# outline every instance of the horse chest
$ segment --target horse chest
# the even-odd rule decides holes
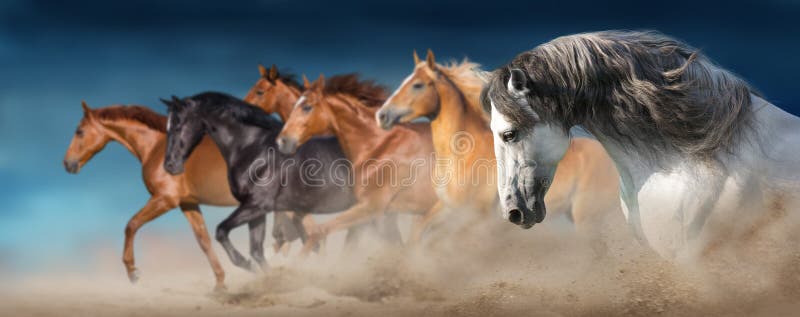
[[[719,175],[715,172],[695,169],[679,169],[674,171],[653,173],[644,179],[638,187],[623,183],[622,203],[623,211],[629,223],[646,243],[664,257],[678,259],[690,258],[703,248],[706,239],[700,238],[707,230],[705,225],[711,216],[718,217],[724,214],[728,216],[729,210],[735,210],[734,206],[742,197],[742,183],[733,177]]]

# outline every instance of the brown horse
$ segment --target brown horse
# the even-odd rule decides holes
[[[210,139],[204,138],[186,164],[186,173],[179,176],[172,176],[163,169],[166,145],[166,118],[142,106],[111,106],[92,110],[83,102],[84,115],[65,154],[64,165],[69,173],[78,173],[83,166],[110,141],[117,141],[130,151],[142,164],[142,174],[145,185],[151,197],[142,209],[131,218],[125,229],[125,237],[123,261],[131,282],[137,282],[139,273],[134,264],[133,242],[137,230],[146,223],[179,206],[191,226],[201,248],[206,255],[216,277],[216,290],[224,289],[224,272],[211,245],[204,220],[198,204],[225,206],[238,206],[227,185],[227,176],[225,163],[216,146]]]
[[[286,122],[292,110],[294,104],[302,93],[303,87],[295,80],[293,75],[285,73],[280,73],[274,63],[268,71],[263,65],[258,65],[260,77],[250,90],[244,99],[244,101],[262,108],[265,112],[278,114],[283,122]]]
[[[379,125],[385,129],[421,117],[430,118],[437,159],[437,174],[452,173],[459,175],[453,179],[469,181],[448,182],[436,190],[440,199],[447,207],[462,209],[471,205],[483,211],[495,207],[497,195],[495,181],[496,163],[494,159],[493,140],[488,119],[480,104],[480,95],[484,81],[475,73],[480,65],[466,61],[446,66],[436,64],[434,55],[429,49],[426,61],[421,61],[414,52],[414,71],[384,104],[376,116]],[[619,177],[612,162],[598,141],[586,138],[573,138],[568,150],[556,171],[553,183],[545,198],[546,204],[554,214],[565,213],[570,216],[579,230],[585,232],[598,229],[597,220],[612,220],[622,225],[623,219],[619,208],[618,183]],[[488,176],[485,168],[486,164],[490,166]]]
[[[420,215],[436,212],[441,206],[432,190],[432,180],[430,161],[433,150],[430,128],[427,124],[417,124],[401,125],[391,131],[384,131],[374,125],[374,113],[385,98],[385,90],[370,81],[360,81],[355,74],[332,77],[327,83],[322,75],[312,85],[304,78],[305,91],[298,100],[277,140],[281,152],[291,153],[313,136],[332,134],[337,137],[345,154],[352,164],[355,184],[356,205],[340,214],[334,219],[321,225],[309,235],[311,240],[316,240],[332,232],[353,226],[388,212],[408,212]],[[417,240],[422,223],[417,222],[411,241]]]
[[[146,223],[179,206],[192,227],[201,248],[207,256],[217,279],[216,289],[224,289],[224,273],[211,246],[204,220],[197,204],[206,204],[220,206],[237,206],[238,202],[231,194],[228,186],[218,186],[227,183],[227,168],[215,144],[205,137],[198,146],[198,150],[187,160],[187,173],[177,176],[168,175],[162,168],[166,138],[166,118],[142,106],[114,106],[92,110],[83,102],[84,116],[77,129],[65,156],[64,165],[68,172],[75,173],[110,141],[117,141],[131,151],[141,162],[144,182],[152,197],[140,211],[130,219],[126,227],[123,260],[131,282],[138,281],[139,273],[135,266],[133,243],[136,232]],[[313,219],[293,219],[298,216],[291,212],[280,212],[274,214],[273,236],[275,240],[275,251],[286,255],[289,250],[290,242],[301,238],[305,231],[303,227],[314,228]]]
[[[294,75],[288,73],[280,72],[275,64],[268,69],[261,65],[257,65],[260,76],[258,80],[252,87],[244,99],[248,103],[255,105],[269,113],[276,113],[283,122],[287,121],[295,103],[299,98],[304,89],[295,79]],[[397,245],[401,240],[401,235],[398,229],[396,215],[392,214],[385,216],[380,227],[375,220],[372,224],[386,242]],[[357,243],[358,238],[364,230],[363,226],[357,226],[348,230],[344,246],[349,249],[353,249]],[[300,215],[293,216],[303,217],[306,227],[316,225],[310,216]],[[276,241],[275,248],[288,252],[289,245]],[[280,213],[276,213],[278,218]]]

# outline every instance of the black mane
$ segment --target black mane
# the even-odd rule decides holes
[[[527,129],[538,120],[558,124],[565,129],[581,124],[590,132],[637,143],[641,153],[654,158],[665,150],[674,151],[698,158],[710,158],[720,150],[731,151],[744,132],[752,127],[751,95],[759,95],[744,80],[716,65],[697,50],[684,43],[656,32],[606,31],[573,35],[561,37],[518,55],[510,63],[495,70],[491,80],[484,88],[482,100],[485,108],[489,110],[489,98],[495,104],[495,108],[516,126]],[[526,75],[528,93],[525,97],[531,107],[518,107],[516,99],[505,88],[512,68],[522,70]]]
[[[234,118],[242,123],[262,127],[268,129],[275,129],[280,130],[282,127],[282,123],[271,115],[260,108],[228,94],[217,92],[204,92],[184,99],[187,102],[193,102],[202,107],[202,111],[207,113],[214,112],[224,112],[229,114]]]

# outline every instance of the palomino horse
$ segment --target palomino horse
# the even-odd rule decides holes
[[[574,125],[582,125],[597,137],[616,165],[621,177],[621,196],[625,217],[641,239],[664,257],[687,260],[698,259],[710,248],[725,244],[740,247],[740,242],[756,241],[782,234],[791,234],[789,230],[762,231],[768,227],[796,225],[797,213],[786,211],[797,206],[797,193],[800,188],[800,160],[796,152],[800,145],[800,120],[764,100],[741,79],[714,64],[688,45],[655,32],[606,31],[561,37],[520,54],[507,65],[495,70],[488,86],[484,106],[490,109],[497,158],[501,163],[498,186],[505,217],[512,222],[526,227],[541,216],[543,195],[556,167],[568,148],[570,140],[567,130]],[[776,242],[789,247],[784,239]]]
[[[211,246],[204,220],[199,208],[199,204],[205,204],[223,206],[233,206],[239,204],[230,193],[228,186],[219,186],[225,183],[227,177],[225,163],[217,148],[208,138],[204,138],[197,147],[197,153],[187,160],[185,174],[178,176],[170,175],[162,168],[166,146],[166,118],[144,107],[138,106],[113,106],[91,110],[84,101],[83,105],[84,116],[80,122],[65,156],[64,165],[68,172],[77,173],[94,155],[100,151],[111,141],[118,141],[142,162],[142,174],[145,185],[152,196],[145,206],[131,218],[126,227],[123,260],[131,282],[137,282],[139,274],[134,264],[133,242],[137,230],[146,223],[179,206],[192,227],[196,238],[211,265],[216,277],[216,289],[224,289],[224,272]]]
[[[295,79],[294,74],[279,72],[277,66],[273,64],[268,70],[261,65],[258,65],[258,69],[261,76],[248,93],[244,99],[244,101],[257,106],[268,113],[275,113],[280,117],[283,122],[286,122],[292,110],[295,103],[304,89]],[[401,235],[398,229],[396,213],[384,216],[383,226],[375,229],[381,229],[382,237],[387,243],[393,244],[397,244],[401,242]],[[363,226],[357,226],[349,229],[345,240],[345,247],[353,249],[357,243],[358,238],[363,230]],[[276,241],[276,249],[281,248],[280,244]],[[284,245],[282,248],[288,250],[289,245]],[[313,220],[307,223],[314,225]],[[371,223],[376,226],[377,222]]]
[[[233,195],[241,205],[217,227],[216,238],[222,245],[235,265],[249,270],[253,270],[253,264],[239,253],[229,239],[229,231],[247,222],[250,227],[252,237],[258,231],[263,238],[264,221],[266,213],[281,210],[292,210],[300,214],[310,213],[314,214],[337,212],[350,207],[355,201],[350,181],[351,169],[337,141],[332,138],[321,138],[311,141],[292,156],[283,155],[276,150],[275,139],[283,126],[281,122],[262,110],[229,95],[210,92],[179,100],[164,101],[168,107],[167,147],[164,169],[173,175],[183,173],[186,160],[204,136],[208,135],[218,147],[228,166],[228,181]],[[250,254],[260,268],[264,270],[266,263],[263,254],[263,245],[251,242]],[[308,250],[316,243],[307,240],[303,250]]]
[[[356,183],[355,192],[358,203],[332,220],[322,225],[310,235],[311,240],[319,239],[335,231],[353,226],[389,212],[407,212],[424,215],[442,208],[432,190],[430,158],[433,151],[429,126],[417,124],[400,126],[389,132],[379,129],[374,123],[374,113],[385,98],[385,90],[370,81],[359,81],[356,74],[333,76],[326,84],[323,75],[311,85],[304,77],[305,91],[296,104],[277,141],[281,152],[291,153],[314,136],[332,134],[338,139],[347,157],[352,163]],[[425,224],[417,221],[414,232],[422,232],[418,228]],[[410,241],[418,241],[419,236],[410,236]]]
[[[414,71],[384,104],[376,116],[379,125],[387,130],[397,123],[408,122],[419,117],[430,117],[434,144],[437,158],[436,175],[458,175],[449,182],[436,184],[439,198],[449,208],[460,210],[471,207],[483,211],[495,210],[498,188],[494,185],[496,165],[488,119],[480,105],[480,95],[484,82],[476,72],[479,65],[466,61],[448,66],[436,65],[433,54],[429,49],[426,61],[420,61],[414,51]],[[555,174],[553,185],[545,198],[547,205],[558,213],[568,213],[578,229],[584,232],[595,231],[601,228],[596,221],[602,218],[615,218],[619,224],[623,221],[619,211],[618,176],[610,159],[598,142],[587,138],[574,138]]]

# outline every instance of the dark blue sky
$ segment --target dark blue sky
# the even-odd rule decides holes
[[[800,0],[736,2],[659,1],[606,4],[601,1],[448,1],[374,1],[361,3],[334,1],[169,1],[70,1],[56,2],[11,0],[0,3],[0,197],[6,206],[0,210],[0,266],[37,268],[29,264],[64,258],[80,264],[85,260],[80,252],[89,241],[107,241],[121,250],[122,231],[128,219],[149,197],[142,185],[137,161],[118,145],[110,145],[76,176],[65,174],[60,162],[81,114],[80,99],[95,107],[116,103],[142,103],[163,112],[158,97],[193,94],[205,90],[220,90],[242,97],[257,78],[257,63],[273,64],[312,76],[357,71],[393,88],[411,71],[411,50],[434,49],[439,60],[469,58],[490,68],[499,66],[521,51],[558,36],[578,32],[612,29],[655,29],[684,40],[697,47],[723,66],[746,78],[776,104],[796,114],[800,112],[797,74],[800,70]],[[168,215],[142,231],[189,232],[180,215]],[[209,213],[212,228],[227,211]]]

